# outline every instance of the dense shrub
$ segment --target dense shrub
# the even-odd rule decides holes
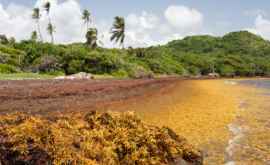
[[[60,70],[60,65],[57,59],[55,58],[57,57],[51,56],[43,56],[39,58],[34,61],[34,65],[35,69],[36,70],[40,72],[50,73],[51,72],[55,72]]]
[[[233,67],[229,65],[222,65],[217,68],[218,74],[219,72],[221,76],[230,77],[232,77],[236,75],[235,71]]]
[[[6,64],[0,64],[0,73],[4,73],[6,74],[13,73],[17,73],[18,71],[14,66]]]
[[[142,57],[136,58],[136,62],[137,60],[142,62],[142,66],[144,66],[147,68],[148,68],[155,73],[160,74],[177,74],[181,75],[184,73],[184,69],[180,61],[177,61],[172,54],[171,50],[161,47],[150,47],[144,51],[144,57]]]
[[[5,64],[13,65],[19,67],[23,65],[23,60],[24,62],[25,55],[24,51],[22,51],[12,48],[8,46],[0,45],[0,63]]]
[[[129,65],[127,69],[128,75],[129,77],[138,79],[141,78],[153,78],[154,76],[152,72],[139,65],[138,65],[132,64],[134,65]]]
[[[113,52],[109,51],[99,52],[95,51],[90,53],[89,53],[86,59],[85,60],[85,70],[89,72],[98,74],[107,73],[112,73],[122,68],[125,62],[121,56],[121,54],[117,54]]]

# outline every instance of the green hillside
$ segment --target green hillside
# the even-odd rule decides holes
[[[179,75],[208,75],[209,73],[216,72],[223,76],[270,76],[270,42],[265,40],[261,37],[245,31],[228,33],[222,37],[215,37],[207,35],[201,36],[193,36],[187,37],[182,40],[178,40],[172,41],[165,45],[145,48],[109,49],[99,47],[95,48],[90,48],[83,43],[78,43],[66,45],[56,45],[48,43],[43,43],[30,40],[18,42],[5,42],[0,45],[0,73],[33,72],[37,73],[60,74],[60,73],[71,74],[79,72],[87,72],[95,74],[106,74],[118,77],[140,77],[149,76],[154,74]]]

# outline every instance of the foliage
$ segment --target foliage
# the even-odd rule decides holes
[[[15,73],[19,71],[14,67],[14,66],[6,64],[0,64],[0,73]]]
[[[82,14],[82,19],[86,25],[87,31],[89,27],[89,22],[90,24],[92,20],[91,19],[91,13],[86,9],[85,9]]]
[[[41,33],[40,24],[41,12],[39,8],[34,8],[33,11],[32,16],[32,20],[33,18],[36,22],[37,26],[37,30],[39,34],[39,38],[42,42],[43,38]]]
[[[57,59],[53,56],[43,56],[39,58],[34,61],[34,64],[36,64],[34,68],[35,70],[39,72],[43,72],[48,73],[57,71],[61,70],[60,67],[60,63],[59,65],[58,59]]]
[[[36,31],[34,31],[31,33],[31,37],[30,40],[36,42],[38,38],[38,35]]]
[[[223,37],[201,36],[196,36],[188,37],[182,40],[178,40],[170,42],[165,46],[172,50],[174,56],[181,60],[185,67],[190,73],[197,74],[201,74],[206,75],[214,71],[224,76],[259,76],[268,75],[269,71],[269,67],[270,61],[269,62],[270,52],[270,42],[265,40],[259,36],[253,34],[246,31],[242,31],[238,32],[233,32],[228,34]]]
[[[247,32],[236,32],[227,34],[223,37],[201,36],[197,36],[187,37],[182,40],[176,40],[162,46],[154,46],[146,48],[111,49],[97,47],[96,43],[97,39],[95,34],[88,38],[88,45],[94,49],[90,49],[83,43],[76,43],[65,45],[57,45],[49,43],[38,42],[35,40],[30,40],[18,42],[12,44],[0,45],[0,63],[12,65],[24,71],[41,72],[63,72],[70,74],[81,72],[89,72],[95,74],[105,74],[114,75],[118,77],[134,77],[135,73],[157,74],[176,75],[207,75],[210,73],[217,73],[223,76],[266,76],[270,74],[270,42],[265,40],[258,36]],[[54,58],[53,66],[46,69],[37,67],[38,66],[44,66],[44,60],[47,57]]]
[[[0,121],[0,161],[4,164],[73,164],[121,164],[125,165],[138,164],[177,164],[177,161],[185,161],[197,165],[202,164],[202,156],[200,152],[187,143],[185,139],[177,135],[170,129],[165,127],[161,128],[156,127],[145,124],[132,113],[100,113],[93,111],[84,116],[76,115],[66,116],[50,120],[39,117],[33,117],[20,114],[1,116]]]
[[[1,45],[0,43],[0,64],[6,64],[13,65],[15,67],[19,67],[21,66],[24,59],[25,55],[24,51],[21,51],[13,48],[7,45]]]
[[[0,44],[4,44],[4,45],[9,43],[8,38],[4,35],[0,35]]]
[[[18,72],[20,73],[5,73],[7,74],[0,73],[0,80],[17,80],[34,79],[51,79],[55,77],[56,76],[63,75],[63,73],[58,72],[54,72],[52,73],[51,71],[51,75],[46,74],[30,73],[22,72]]]
[[[98,32],[96,28],[89,28],[86,34],[86,43],[91,49],[92,47],[92,49],[97,47],[97,40]]]
[[[118,16],[114,18],[114,21],[113,26],[111,32],[112,33],[111,40],[112,41],[118,42],[123,45],[125,38],[125,21],[123,17],[118,17]]]

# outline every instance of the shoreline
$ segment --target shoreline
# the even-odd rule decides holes
[[[263,94],[266,92],[270,93],[269,88],[265,88],[251,84],[244,84],[243,82],[239,84],[239,88],[241,88],[241,94],[239,99],[239,108],[236,119],[232,124],[238,129],[236,130],[232,130],[232,144],[234,147],[230,149],[232,153],[231,158],[234,164],[242,163],[243,164],[266,164],[270,162],[270,152],[269,148],[270,140],[270,127],[266,126],[269,124],[270,112],[268,111],[270,107],[270,99],[269,95],[267,96]],[[256,81],[255,79],[250,81]]]
[[[125,77],[121,78],[117,77],[114,77],[110,75],[95,75],[89,74],[92,75],[94,79],[93,80],[107,80],[105,81],[114,80],[129,80],[148,79],[164,79],[171,78],[187,80],[214,80],[219,79],[217,80],[232,79],[257,79],[270,79],[270,76],[254,76],[248,77],[250,76],[244,77],[239,76],[229,77],[225,77],[219,76],[221,77],[207,76],[192,76],[172,75],[154,75],[154,77],[152,78],[137,78],[139,79],[129,77]],[[49,75],[45,74],[29,73],[25,73],[26,75],[22,74],[25,76],[21,77],[20,76],[17,78],[12,76],[17,74],[2,74],[3,75],[4,75],[4,79],[1,79],[1,75],[0,73],[0,81],[23,81],[30,80],[28,81],[42,80],[46,81],[47,80],[61,80],[65,81],[84,80],[91,80],[90,78],[85,78],[63,79],[57,79],[57,76]],[[27,78],[27,75],[28,74],[32,77]],[[67,76],[69,75],[64,75]]]
[[[90,105],[101,99],[106,99],[98,103],[99,105],[92,107],[101,111],[116,111],[121,112],[130,111],[134,111],[142,120],[151,125],[160,126],[168,126],[187,139],[192,144],[201,149],[204,154],[206,164],[213,161],[217,164],[233,163],[239,161],[242,153],[235,149],[235,141],[238,142],[238,132],[233,127],[229,128],[230,124],[236,124],[237,128],[239,116],[244,117],[251,121],[252,116],[247,115],[242,106],[246,106],[245,104],[249,103],[249,99],[253,99],[258,92],[258,89],[243,85],[237,82],[246,79],[181,79],[171,78],[152,79],[120,80],[92,80],[54,81],[57,83],[51,83],[51,81],[35,81],[32,85],[28,83],[32,80],[20,81],[6,81],[6,85],[12,85],[8,88],[3,81],[0,84],[0,101],[3,96],[3,90],[8,96],[13,92],[9,89],[15,89],[18,93],[12,93],[17,95],[22,98],[17,98],[17,102],[13,100],[8,102],[15,104],[25,99],[25,103],[30,103],[37,102],[31,105],[33,109],[36,106],[43,108],[47,106],[46,103],[54,103],[54,101],[66,105],[62,108],[74,111],[51,112],[58,109],[50,109],[50,111],[44,113],[52,114],[71,113],[79,113],[91,111]],[[23,88],[31,87],[33,96],[22,96]],[[57,92],[64,92],[59,97],[66,96],[62,101],[53,95],[60,94]],[[57,87],[46,94],[48,90],[46,87],[51,86]],[[91,100],[90,104],[82,104]],[[230,151],[225,153],[228,146]],[[255,101],[261,103],[259,99]],[[40,108],[38,112],[43,112]],[[44,87],[44,82],[46,82],[46,86]],[[93,85],[97,87],[94,90]],[[35,98],[39,98],[36,100],[31,100]],[[55,108],[60,106],[56,104]],[[39,93],[34,92],[39,90]],[[92,92],[93,95],[88,95]],[[231,154],[227,153],[234,152]]]

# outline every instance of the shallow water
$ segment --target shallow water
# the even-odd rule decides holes
[[[132,100],[127,103],[122,103],[116,108],[119,110],[126,110],[135,111],[148,123],[159,126],[168,126],[176,131],[180,135],[188,139],[188,141],[203,151],[206,165],[220,165],[224,164],[229,165],[270,165],[270,135],[269,131],[270,127],[270,81],[260,80],[188,80],[178,82],[155,93],[150,94],[142,98]]]
[[[268,79],[258,79],[256,80],[243,80],[239,81],[241,85],[242,84],[252,86],[258,88],[264,88],[268,94],[269,92],[270,94],[270,80]]]
[[[237,81],[238,85],[243,85],[248,88],[244,93],[243,97],[240,98],[239,109],[240,110],[237,114],[237,118],[233,123],[229,125],[229,129],[232,134],[231,139],[228,144],[227,151],[230,155],[230,160],[227,161],[237,165],[247,165],[251,164],[260,165],[270,165],[270,101],[270,80],[264,79],[258,79],[256,80],[245,80]]]

